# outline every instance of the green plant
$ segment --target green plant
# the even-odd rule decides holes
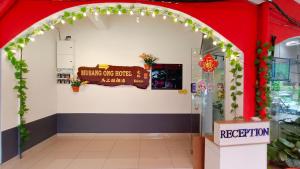
[[[159,59],[158,58],[153,56],[150,54],[142,53],[139,57],[143,59],[145,63],[146,64],[150,66],[151,66],[156,63],[154,62]]]
[[[20,121],[18,128],[20,144],[19,146],[20,152],[22,152],[26,141],[27,141],[29,137],[29,133],[25,125],[26,124],[25,115],[29,110],[26,104],[27,97],[26,92],[27,88],[28,89],[26,84],[27,84],[26,80],[24,77],[25,74],[29,72],[27,63],[23,60],[22,53],[23,45],[19,45],[22,44],[27,44],[30,40],[26,38],[21,38],[17,40],[17,43],[12,43],[4,49],[7,54],[8,59],[11,63],[12,64],[15,71],[15,77],[17,81],[17,85],[14,86],[14,88],[17,92],[17,96],[19,99],[19,109],[18,113]],[[17,51],[11,49],[19,49],[20,53],[20,59],[16,58]]]
[[[76,78],[71,78],[70,80],[72,88],[73,87],[81,87],[79,86],[89,83],[86,81],[81,81],[80,79]]]
[[[279,166],[284,167],[300,167],[300,134],[299,130],[293,130],[285,128],[283,128],[283,136],[271,142],[272,143],[268,145],[268,160],[273,163]],[[291,122],[283,121],[283,124],[291,125],[295,127],[300,127],[300,117],[296,120]]]
[[[263,44],[259,41],[257,43],[257,57],[255,61],[256,69],[256,80],[257,78],[256,85],[256,111],[255,116],[263,118],[268,117],[269,117],[267,113],[266,112],[268,111],[267,108],[270,107],[271,102],[271,98],[270,77],[271,79],[270,72],[271,72],[273,55],[274,47],[269,43],[268,42]]]

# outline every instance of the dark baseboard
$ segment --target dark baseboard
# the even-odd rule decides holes
[[[66,113],[64,114],[57,114],[57,118],[58,120],[57,125],[58,125],[57,129],[58,133],[182,133],[199,132],[199,114],[104,114],[82,113]]]
[[[25,145],[24,149],[26,150],[39,143],[56,134],[57,132],[57,115],[55,114],[26,124],[26,126],[28,129],[30,133],[30,137],[26,144]],[[5,162],[14,157],[18,154],[18,136],[17,138],[18,132],[17,127],[16,127],[3,131],[2,132],[2,163]]]

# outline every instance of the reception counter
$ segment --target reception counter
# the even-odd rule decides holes
[[[269,121],[262,121],[258,122],[248,121],[229,121],[225,122],[224,121],[220,122],[215,122],[214,127],[214,136],[207,136],[205,139],[205,169],[267,169],[267,145],[269,142]]]

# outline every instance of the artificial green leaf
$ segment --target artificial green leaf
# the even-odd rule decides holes
[[[236,86],[232,86],[234,85],[230,86],[230,90],[235,90],[236,88]]]
[[[87,11],[87,8],[85,7],[83,7],[79,10],[84,13],[85,12]]]
[[[288,158],[286,153],[282,151],[280,153],[279,151],[279,156],[281,161],[286,161]]]
[[[244,93],[242,91],[238,91],[237,90],[236,95],[242,95]]]
[[[64,11],[64,17],[66,18],[71,16],[71,13],[66,11],[65,13]]]
[[[290,148],[294,148],[295,146],[295,145],[284,138],[279,138],[278,140],[283,144],[288,147]]]

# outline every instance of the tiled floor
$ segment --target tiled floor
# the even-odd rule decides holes
[[[192,169],[192,164],[190,152],[190,134],[96,134],[66,134],[55,136],[38,145],[24,153],[24,158],[21,160],[15,158],[5,163],[1,167],[1,169],[176,169]]]

